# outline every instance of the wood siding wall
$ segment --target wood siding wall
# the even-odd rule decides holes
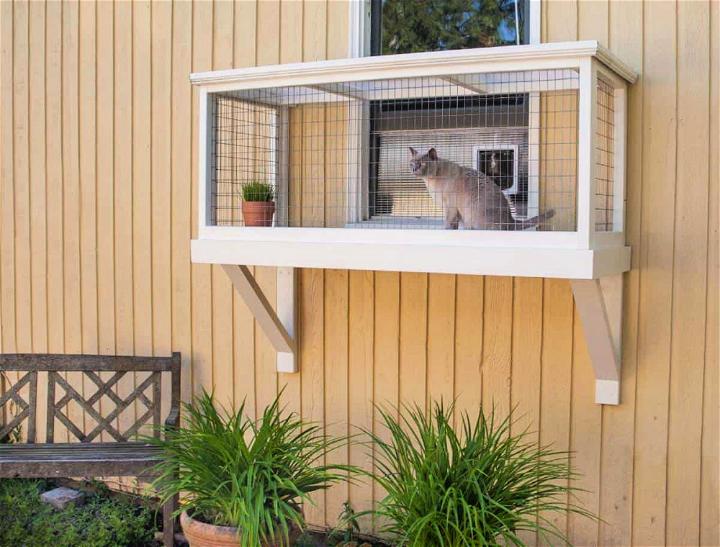
[[[627,240],[633,247],[633,270],[626,276],[622,406],[605,408],[593,404],[593,375],[567,281],[374,272],[303,270],[299,280],[300,375],[279,376],[274,373],[274,353],[220,268],[189,263],[189,244],[196,222],[196,106],[188,78],[189,72],[346,56],[348,4],[338,1],[93,2],[15,1],[0,2],[0,338],[2,351],[131,354],[183,353],[184,397],[213,385],[221,401],[237,405],[246,396],[251,412],[258,412],[284,385],[287,404],[308,419],[324,422],[329,433],[346,433],[351,426],[378,428],[372,403],[422,402],[457,396],[460,408],[495,405],[504,412],[514,406],[536,426],[538,439],[575,452],[575,466],[583,473],[581,501],[604,519],[601,524],[573,517],[557,519],[575,543],[583,545],[718,545],[718,208],[720,3],[709,1],[542,1],[544,41],[597,38],[642,74],[629,96]],[[307,510],[312,523],[332,523],[346,498],[361,510],[382,494],[372,485],[339,486],[318,497],[319,506]],[[373,464],[361,448],[337,452],[335,458],[367,467]],[[274,298],[274,271],[255,268],[261,286]]]

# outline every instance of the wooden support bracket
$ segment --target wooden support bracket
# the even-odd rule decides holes
[[[294,268],[286,267],[277,267],[277,298],[276,311],[267,299],[247,266],[224,264],[222,267],[229,277],[234,287],[254,316],[257,323],[264,332],[277,352],[277,360],[276,364],[278,372],[291,373],[297,372],[296,345],[293,338],[295,333],[295,275]]]
[[[622,310],[623,278],[622,273],[598,279],[580,280],[572,280],[571,284],[578,312],[583,325],[588,349],[596,379],[595,401],[599,404],[619,405],[620,399]]]

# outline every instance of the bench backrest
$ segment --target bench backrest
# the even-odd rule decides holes
[[[0,394],[0,411],[9,402],[14,402],[16,410],[14,416],[6,416],[0,431],[0,439],[27,420],[27,442],[34,443],[36,438],[38,372],[48,372],[46,442],[53,443],[56,420],[62,423],[70,434],[82,442],[93,442],[104,432],[117,442],[127,442],[138,433],[141,427],[151,422],[155,436],[160,435],[161,416],[162,372],[170,373],[171,384],[170,421],[177,422],[180,402],[180,353],[167,357],[43,354],[0,354],[0,371],[5,376],[3,390]],[[70,412],[70,403],[78,405],[83,412]],[[11,383],[8,372],[18,372],[17,379]],[[87,432],[84,416],[91,418]],[[67,378],[67,373],[80,373],[75,377]],[[119,419],[126,409],[125,419]],[[127,376],[131,381],[120,381]],[[99,407],[102,400],[102,413]]]

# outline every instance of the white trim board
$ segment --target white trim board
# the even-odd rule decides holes
[[[280,241],[249,241],[200,239],[191,241],[191,258],[194,263],[249,264],[268,266],[415,272],[578,279],[595,279],[628,271],[630,267],[630,247],[600,249],[526,248],[457,246],[390,244],[380,247],[374,244],[365,244],[341,242],[313,243],[294,240]]]
[[[273,65],[195,73],[190,75],[191,84],[205,87],[212,92],[291,85],[309,85],[379,79],[377,78],[436,76],[472,73],[571,68],[578,65],[578,59],[591,57],[595,58],[629,83],[635,83],[637,73],[595,40],[504,46],[498,47],[404,54]]]

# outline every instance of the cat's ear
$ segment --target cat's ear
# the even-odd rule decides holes
[[[409,147],[409,152],[411,157],[415,157],[417,155],[417,151],[412,147]]]
[[[427,154],[430,160],[435,161],[437,161],[438,157],[437,153],[434,147],[432,148],[430,148]]]

